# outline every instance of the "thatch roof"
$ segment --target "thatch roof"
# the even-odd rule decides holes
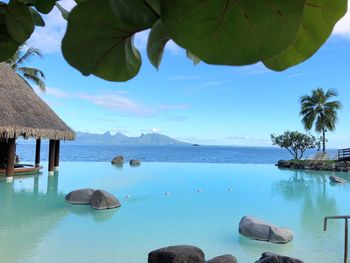
[[[21,136],[27,138],[31,137],[38,138],[42,138],[60,140],[75,140],[75,134],[73,130],[64,123],[42,99],[36,95],[32,88],[5,63],[0,63],[0,138],[13,138]]]

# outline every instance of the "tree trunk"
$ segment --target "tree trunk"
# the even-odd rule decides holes
[[[325,139],[325,130],[323,127],[322,131],[323,135],[322,134],[323,146],[323,153],[325,153],[326,152],[325,147],[326,140]]]

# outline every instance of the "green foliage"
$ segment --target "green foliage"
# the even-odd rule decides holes
[[[78,69],[85,75],[93,74],[107,80],[116,81],[125,81],[134,77],[138,72],[141,66],[141,59],[139,51],[134,47],[133,40],[134,34],[139,31],[144,30],[145,26],[127,25],[117,18],[109,5],[110,0],[88,1],[82,2],[75,8],[71,12],[68,19],[68,26],[66,34],[62,42],[62,51],[65,58],[69,64]]]
[[[324,43],[328,38],[332,32],[334,24],[343,16],[346,11],[346,7],[343,0],[315,0],[306,4],[302,21],[298,34],[294,43],[287,48],[287,49],[275,57],[263,61],[265,65],[271,69],[279,71],[284,70],[294,65],[301,63],[314,54],[320,47],[320,43]]]
[[[263,59],[273,57],[285,50],[287,46],[293,42],[298,32],[303,14],[304,4],[304,0],[283,1],[273,0],[261,0],[239,1],[215,0],[204,1],[198,0],[163,0],[161,3],[161,18],[169,34],[175,42],[197,56],[207,63],[212,64],[237,65],[245,65],[255,63]]]
[[[77,6],[69,13],[55,0],[11,0],[8,4],[0,1],[0,62],[9,59],[19,46],[29,38],[35,26],[43,26],[44,24],[40,14],[48,14],[56,5],[68,23],[67,31],[62,43],[62,51],[67,62],[85,75],[93,74],[106,80],[125,81],[135,77],[141,66],[141,57],[133,42],[134,35],[142,30],[151,29],[148,42],[147,54],[152,64],[158,69],[167,40],[172,40],[186,50],[186,56],[196,64],[201,60],[209,64],[232,65],[247,65],[261,61],[269,68],[275,70],[283,70],[304,61],[313,55],[329,37],[337,21],[347,12],[347,0],[248,0],[242,1],[226,0],[75,0]]]
[[[33,3],[36,8],[40,13],[47,14],[52,10],[55,5],[55,4],[57,0],[33,0]]]
[[[147,53],[148,57],[152,64],[153,65],[158,69],[163,55],[165,46],[166,44],[170,39],[170,38],[167,33],[161,20],[159,19],[153,26],[150,33],[148,40],[147,49]]]
[[[285,131],[282,135],[278,135],[278,136],[271,134],[271,139],[273,144],[286,149],[290,152],[295,160],[297,160],[301,159],[305,151],[308,149],[318,148],[319,150],[320,142],[313,135],[305,134],[301,133],[297,131]]]
[[[325,134],[326,129],[330,131],[335,130],[335,125],[337,121],[337,112],[342,106],[340,101],[328,101],[333,97],[337,97],[337,92],[331,89],[326,92],[321,88],[317,88],[316,90],[312,90],[311,96],[305,95],[300,98],[301,105],[301,109],[300,114],[302,117],[302,122],[306,130],[311,130],[314,125],[315,127],[315,132],[322,132],[323,152],[325,152],[325,145],[326,141]]]
[[[35,48],[30,47],[25,52],[23,46],[21,46],[10,59],[9,59],[5,62],[21,77],[26,81],[29,86],[31,85],[27,82],[29,81],[32,82],[37,85],[40,89],[41,91],[45,92],[45,83],[44,81],[45,77],[44,73],[40,70],[36,68],[29,67],[25,67],[24,64],[29,61],[30,57],[37,56],[41,57],[41,54],[39,50]]]

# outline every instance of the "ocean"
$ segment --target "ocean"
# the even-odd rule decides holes
[[[291,154],[285,149],[269,147],[245,147],[223,146],[151,146],[129,145],[81,145],[61,142],[60,160],[64,162],[110,162],[115,156],[120,155],[124,156],[125,160],[138,159],[142,162],[166,162],[201,163],[229,163],[252,164],[273,164],[282,159],[292,159]],[[33,162],[35,154],[35,144],[19,142],[17,145],[17,152],[22,162]],[[41,149],[41,161],[47,161],[48,155],[48,144],[43,143]],[[317,151],[311,150],[305,153],[304,158],[311,158]],[[335,157],[337,151],[332,149],[327,152],[332,156]]]

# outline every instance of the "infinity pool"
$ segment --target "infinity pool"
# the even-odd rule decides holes
[[[0,262],[24,262],[28,263],[55,262],[99,262],[138,263],[147,262],[147,256],[150,251],[164,246],[180,244],[190,244],[200,247],[205,253],[208,259],[218,255],[229,253],[235,255],[240,263],[255,262],[264,251],[271,251],[300,258],[307,262],[327,263],[343,261],[344,226],[342,221],[330,221],[328,231],[323,232],[323,218],[328,215],[350,214],[350,184],[340,185],[331,185],[327,176],[333,173],[280,170],[272,165],[208,164],[168,163],[144,163],[139,167],[133,168],[126,164],[122,169],[106,163],[61,163],[59,175],[49,177],[46,172],[38,176],[15,178],[13,184],[0,180]],[[294,233],[294,239],[289,243],[284,245],[248,240],[238,234],[238,224],[243,215],[251,215],[278,225],[290,228]],[[119,209],[100,211],[93,210],[87,206],[68,205],[64,200],[64,196],[72,190],[86,187],[109,191],[118,197],[122,205]],[[350,181],[350,174],[341,173],[337,175]]]

